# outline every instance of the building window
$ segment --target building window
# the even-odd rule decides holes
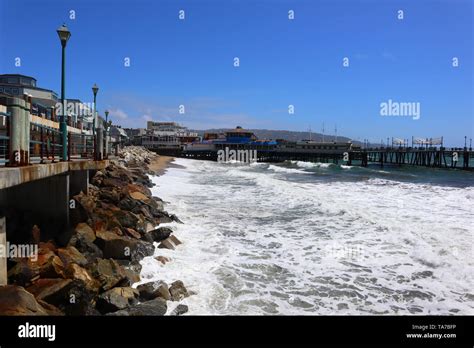
[[[13,78],[8,78],[8,83],[11,84],[18,84],[18,78],[15,78],[11,77]]]
[[[12,90],[12,94],[17,95],[19,94],[19,89],[17,88],[13,88]]]

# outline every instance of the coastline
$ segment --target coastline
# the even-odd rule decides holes
[[[169,166],[173,163],[175,157],[158,155],[159,156],[153,159],[152,159],[149,165],[149,169],[154,172],[155,176],[160,176],[164,174]]]
[[[180,280],[175,280],[169,284],[161,280],[151,281],[141,278],[142,261],[144,257],[150,256],[163,265],[171,260],[162,256],[156,256],[156,248],[174,250],[182,242],[175,236],[172,228],[161,226],[165,223],[182,222],[175,215],[164,210],[163,201],[158,197],[153,196],[150,189],[154,186],[148,175],[162,175],[174,158],[158,155],[142,147],[131,146],[123,148],[118,157],[111,160],[110,166],[92,173],[87,192],[82,192],[72,197],[75,208],[70,211],[70,231],[65,231],[51,239],[41,233],[46,227],[35,225],[31,233],[37,236],[37,254],[29,257],[12,259],[8,272],[8,285],[0,288],[0,315],[117,315],[121,316],[148,315],[180,315],[187,312],[189,308],[180,301],[191,294]],[[70,293],[78,294],[79,298],[70,303]],[[67,241],[62,243],[60,237],[70,233]],[[36,220],[24,223],[36,224]],[[9,301],[17,297],[19,301]]]

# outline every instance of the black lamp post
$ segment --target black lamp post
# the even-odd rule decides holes
[[[108,126],[109,128],[108,119],[109,112],[107,109],[105,112],[106,119],[105,122],[105,157],[107,160],[108,156]]]
[[[93,112],[94,112],[93,117],[93,131],[94,149],[94,159],[97,160],[97,152],[96,133],[96,98],[99,88],[95,83],[92,88],[93,94],[94,109]]]
[[[67,162],[67,130],[65,106],[65,50],[67,42],[71,35],[67,27],[63,24],[57,31],[59,37],[61,42],[62,50],[62,58],[61,81],[61,98],[62,110],[60,124],[60,129],[62,136],[62,160]]]

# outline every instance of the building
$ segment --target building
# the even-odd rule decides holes
[[[17,74],[2,74],[0,77],[0,93],[1,93],[15,97],[23,98],[25,94],[31,98],[31,112],[33,115],[40,116],[47,119],[55,120],[55,113],[54,109],[58,101],[58,96],[54,91],[47,89],[38,87],[36,79],[29,76]]]
[[[157,149],[164,149],[177,150],[182,149],[185,144],[191,143],[199,139],[198,133],[189,131],[186,127],[182,126],[174,122],[161,122],[147,121],[147,127],[146,134],[141,136],[141,145],[148,148]]]
[[[113,144],[117,144],[118,143],[122,144],[126,142],[129,138],[128,134],[127,133],[124,129],[119,126],[115,125],[113,125],[108,129],[108,134],[110,138],[110,142]]]

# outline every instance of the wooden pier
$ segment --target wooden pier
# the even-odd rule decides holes
[[[377,164],[383,167],[387,165],[406,166],[413,166],[451,169],[474,170],[474,153],[471,148],[445,148],[441,147],[427,148],[384,147],[380,148],[372,148],[344,151],[346,152],[323,152],[313,151],[297,152],[279,151],[277,148],[257,149],[257,162],[280,162],[292,160],[300,161],[330,163],[349,165],[355,165],[365,167],[371,164]],[[171,154],[169,151],[156,149],[155,151],[160,154],[186,158],[217,161],[217,151],[210,150],[202,151],[173,150]],[[240,144],[239,149],[247,149]],[[248,150],[253,149],[249,146]]]

